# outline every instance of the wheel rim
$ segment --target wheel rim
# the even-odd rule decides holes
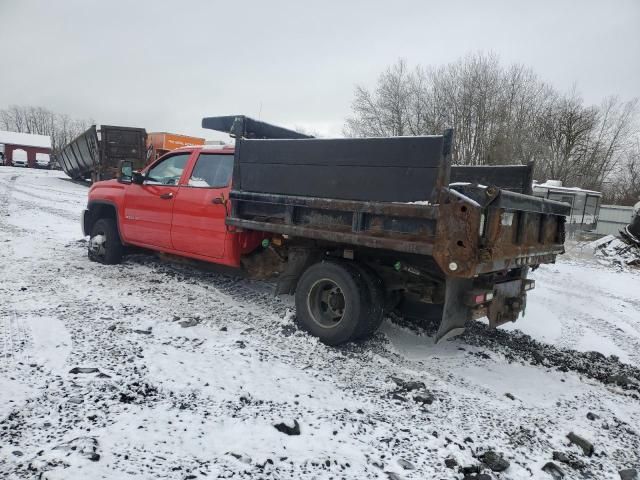
[[[334,328],[341,322],[344,317],[346,307],[346,303],[343,291],[337,283],[330,279],[322,279],[315,282],[312,286],[307,297],[307,303],[308,309],[312,318],[315,323],[324,328]]]
[[[104,257],[106,254],[106,244],[107,238],[103,231],[98,233],[90,238],[89,246],[89,250],[92,255],[99,257]]]

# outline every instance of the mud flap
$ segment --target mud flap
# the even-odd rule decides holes
[[[436,344],[446,339],[454,337],[464,332],[466,323],[471,320],[471,308],[465,305],[464,298],[465,294],[471,290],[473,283],[473,279],[446,277],[445,301],[442,318],[436,337]]]
[[[279,277],[275,290],[275,295],[288,294],[292,294],[294,293],[297,282],[305,268],[309,266],[314,261],[314,251],[307,248],[294,248],[296,247],[290,249],[288,259],[285,270]]]

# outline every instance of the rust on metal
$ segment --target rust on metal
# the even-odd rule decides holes
[[[247,202],[298,207],[306,207],[323,210],[332,210],[348,212],[359,211],[366,213],[382,215],[396,215],[401,217],[420,218],[436,218],[438,214],[438,206],[431,204],[425,203],[405,203],[343,200],[327,198],[286,195],[264,194],[234,190],[230,193],[233,199]]]
[[[481,188],[469,192],[474,198],[453,189],[444,188],[439,196],[441,203],[424,205],[383,202],[369,202],[255,193],[251,192],[231,192],[233,211],[226,223],[231,226],[326,241],[414,254],[431,255],[445,275],[458,278],[472,278],[478,275],[554,262],[557,254],[564,253],[564,216],[552,212],[559,207],[536,198],[504,192],[495,188]],[[482,204],[473,198],[481,199]]]
[[[418,241],[400,239],[396,237],[370,234],[358,234],[351,231],[342,231],[342,228],[329,230],[326,226],[323,228],[319,227],[301,226],[270,222],[229,218],[227,224],[254,230],[272,232],[293,236],[297,236],[337,243],[348,243],[365,247],[391,250],[408,253],[431,255],[433,248],[432,242]]]
[[[464,196],[451,192],[444,200],[446,202],[439,206],[439,218],[437,226],[436,241],[433,256],[440,267],[446,274],[455,277],[469,278],[474,276],[477,258],[481,210],[478,205]]]

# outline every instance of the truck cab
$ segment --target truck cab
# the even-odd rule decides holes
[[[94,183],[89,192],[88,204],[83,216],[83,232],[90,237],[90,257],[103,263],[118,263],[120,255],[114,255],[106,246],[110,236],[117,236],[123,245],[132,245],[172,254],[239,268],[241,255],[257,247],[264,236],[255,232],[236,232],[224,223],[229,212],[229,196],[234,159],[233,147],[212,148],[204,146],[180,148],[165,155],[138,172],[125,163],[120,178]]]

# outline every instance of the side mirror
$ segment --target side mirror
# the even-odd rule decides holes
[[[132,182],[135,184],[141,185],[144,183],[145,177],[143,174],[138,171],[133,171],[132,174]]]
[[[125,183],[129,183],[132,182],[133,173],[133,162],[124,160],[120,164],[120,168],[118,177],[118,181]]]

